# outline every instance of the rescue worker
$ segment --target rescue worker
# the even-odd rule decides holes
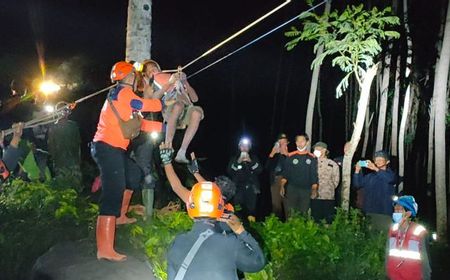
[[[156,144],[161,136],[153,131],[153,132],[142,133],[131,142],[132,157],[136,162],[142,171],[143,175],[143,179],[141,184],[142,190],[142,200],[145,207],[145,218],[151,218],[153,214],[154,196],[157,183],[157,176],[155,176],[154,154],[153,152]],[[159,88],[154,82],[154,69],[160,70],[158,63],[153,60],[149,59],[142,62],[142,82],[137,93],[140,97],[147,99],[160,99],[168,88],[174,84],[172,83],[168,83],[166,88]],[[160,112],[156,113],[152,112],[147,112],[143,114],[144,119],[162,123],[162,117]]]
[[[308,135],[304,134],[298,134],[295,139],[297,148],[296,151],[289,153],[288,157],[284,162],[281,173],[282,178],[281,181],[280,195],[285,198],[284,203],[286,216],[290,216],[292,209],[302,213],[306,213],[310,207],[310,199],[316,198],[318,194],[318,185],[317,162],[316,157],[307,150],[309,139]]]
[[[160,148],[161,161],[163,162],[165,172],[172,189],[184,203],[188,202],[190,194],[190,190],[184,186],[179,179],[171,163],[174,151],[172,147],[169,146],[169,144],[161,143]],[[234,214],[234,208],[230,201],[234,197],[236,190],[236,186],[232,180],[225,176],[218,176],[214,182],[220,189],[224,203],[224,212],[228,214]],[[194,153],[191,153],[193,160],[188,167],[189,170],[194,176],[199,183],[207,181],[199,172],[199,166]],[[220,223],[218,229],[227,234],[232,232],[226,224]]]
[[[13,136],[9,144],[5,149],[3,145],[4,143],[4,133],[2,130],[0,133],[0,147],[3,151],[2,156],[0,160],[0,183],[3,183],[10,175],[10,173],[16,169],[21,153],[19,149],[19,144],[23,131],[24,123],[16,123],[12,125],[13,132]]]
[[[131,219],[126,216],[131,198],[134,189],[138,189],[142,174],[135,162],[130,159],[126,152],[130,140],[122,124],[132,118],[139,118],[139,111],[145,112],[149,111],[156,112],[160,111],[162,107],[160,100],[156,99],[143,99],[134,94],[137,85],[135,69],[131,63],[120,61],[113,66],[111,73],[111,79],[113,83],[117,82],[117,86],[110,91],[101,111],[96,133],[91,146],[91,153],[99,168],[102,184],[102,192],[100,206],[100,213],[97,220],[96,236],[97,240],[97,258],[113,261],[124,261],[127,256],[117,253],[114,249],[115,228],[117,224],[135,223],[136,219]],[[143,120],[140,128],[146,131],[152,130],[161,131],[161,123]]]
[[[266,168],[269,172],[269,174],[271,189],[272,213],[281,219],[284,218],[283,207],[283,200],[281,196],[280,197],[281,179],[282,177],[280,176],[282,168],[283,163],[289,153],[288,150],[288,146],[289,142],[285,133],[281,133],[278,138],[273,147],[268,157],[266,164]]]
[[[257,272],[264,268],[266,260],[258,243],[245,229],[243,225],[235,215],[223,216],[224,206],[219,186],[211,182],[203,182],[193,185],[186,207],[189,215],[195,221],[192,229],[188,232],[177,236],[173,242],[168,252],[168,280],[197,280],[206,279],[225,280],[238,279],[237,269],[246,272]],[[219,220],[226,222],[235,234],[231,235],[224,235],[215,229]]]
[[[352,182],[355,187],[364,189],[364,194],[363,209],[366,215],[370,217],[372,225],[375,230],[388,230],[390,223],[390,219],[393,210],[392,205],[392,198],[395,192],[395,187],[398,177],[388,166],[390,162],[388,154],[384,151],[378,151],[374,153],[374,163],[370,160],[359,161],[355,166],[355,171]],[[363,174],[362,169],[363,167],[370,171],[366,174]]]
[[[393,223],[389,231],[387,245],[386,268],[389,279],[394,280],[427,280],[431,279],[431,270],[428,252],[427,231],[422,225],[418,224],[413,221],[418,212],[418,206],[413,196],[402,196],[394,200],[393,204],[394,208],[394,212],[392,215]]]
[[[325,219],[327,223],[331,223],[334,214],[335,200],[335,190],[338,186],[340,179],[340,173],[338,164],[332,160],[328,158],[329,151],[327,144],[323,142],[317,142],[313,147],[314,151],[313,153],[318,162],[318,181],[319,179],[318,195],[316,198],[311,200],[311,213],[316,222]]]
[[[189,160],[186,157],[186,152],[190,144],[198,129],[200,122],[204,117],[204,110],[199,106],[193,104],[198,102],[198,96],[195,90],[188,82],[185,73],[176,73],[171,75],[166,73],[162,73],[159,65],[155,62],[154,66],[151,68],[155,81],[159,88],[164,88],[164,97],[162,98],[165,105],[163,115],[167,126],[166,128],[165,143],[171,145],[175,134],[176,129],[186,129],[181,145],[176,155],[175,160],[176,162],[188,164]]]
[[[228,164],[227,172],[236,185],[236,193],[233,199],[233,205],[240,205],[242,209],[242,217],[246,217],[250,221],[255,222],[256,208],[258,195],[261,191],[258,177],[261,173],[263,168],[256,155],[250,152],[252,145],[250,139],[244,137],[240,139],[238,146],[239,148],[239,153],[231,158]]]

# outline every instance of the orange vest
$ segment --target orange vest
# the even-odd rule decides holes
[[[123,137],[117,118],[110,107],[107,99],[102,108],[98,124],[96,133],[93,140],[94,142],[101,141],[106,143],[112,146],[126,150],[130,142],[130,140]],[[132,101],[142,102],[142,107],[140,111],[145,112],[157,112],[161,111],[162,107],[161,101],[158,99],[143,99],[134,94],[131,88],[127,87],[123,87],[119,92],[116,99],[112,101],[122,120],[128,120],[132,114],[132,109],[131,105]],[[162,131],[162,123],[153,121],[143,120],[142,125],[142,129],[145,131]]]
[[[423,276],[421,255],[422,249],[425,244],[422,244],[423,238],[427,231],[424,227],[415,223],[411,222],[403,238],[401,238],[398,224],[394,224],[390,229],[389,234],[389,244],[387,262],[387,266],[386,266],[388,277],[392,280],[399,280],[403,279],[414,280],[421,280]]]

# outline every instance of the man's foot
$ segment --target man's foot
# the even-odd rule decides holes
[[[190,161],[186,158],[185,153],[186,153],[185,151],[180,149],[177,154],[174,160],[179,163],[188,164],[189,162]]]

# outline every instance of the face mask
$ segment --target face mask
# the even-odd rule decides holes
[[[318,158],[320,158],[321,154],[321,151],[317,150],[314,150],[313,154]]]
[[[401,221],[403,217],[403,213],[398,213],[396,212],[392,214],[392,219],[394,223],[400,223],[400,221]]]

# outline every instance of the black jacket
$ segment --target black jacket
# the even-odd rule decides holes
[[[238,154],[230,159],[228,166],[227,171],[233,181],[237,186],[237,187],[244,186],[248,185],[253,187],[259,191],[260,187],[258,176],[262,173],[263,168],[257,156],[253,154],[250,155],[251,162],[243,162],[239,163],[238,161],[240,154]]]

